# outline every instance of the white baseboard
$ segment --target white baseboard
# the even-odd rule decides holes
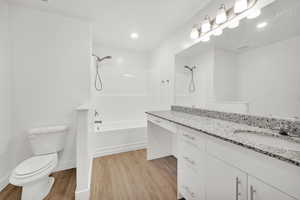
[[[109,155],[115,154],[132,151],[146,148],[147,144],[146,141],[143,141],[139,142],[127,144],[113,146],[101,148],[97,148],[94,153],[93,156],[95,158],[104,156]]]
[[[69,169],[76,168],[76,161],[74,160],[63,160],[59,162],[58,165],[54,170],[54,172],[65,170]]]
[[[87,189],[78,191],[76,189],[75,194],[75,200],[89,200],[90,198],[90,188]]]
[[[0,193],[9,183],[9,174],[5,175],[5,176],[0,178]]]

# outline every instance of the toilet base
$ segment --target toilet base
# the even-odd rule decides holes
[[[24,185],[22,189],[22,200],[42,200],[47,196],[51,189],[53,185],[55,180],[54,177],[50,177],[46,176],[48,177],[43,178],[28,184]]]

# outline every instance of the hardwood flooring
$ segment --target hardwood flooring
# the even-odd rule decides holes
[[[51,176],[55,177],[55,182],[51,191],[45,199],[46,200],[73,200],[75,199],[76,179],[76,170],[74,169],[69,169],[71,170],[66,170],[54,173]],[[8,185],[4,190],[0,192],[0,200],[21,200],[21,187],[14,186],[12,185]]]
[[[140,150],[98,158],[93,160],[93,166],[91,190],[91,200],[177,200],[177,160],[173,157],[168,157],[151,161],[146,161],[146,150]],[[52,174],[56,179],[55,183],[51,191],[45,200],[75,200],[76,178],[76,169],[70,169]],[[0,192],[0,200],[21,200],[21,188],[9,184],[4,190]]]
[[[151,161],[146,161],[146,150],[139,150],[130,152],[114,155],[94,159],[93,166],[93,170],[91,190],[91,199],[94,200],[167,200],[177,200],[177,160],[173,157],[168,157]]]

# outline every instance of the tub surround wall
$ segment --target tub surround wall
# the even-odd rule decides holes
[[[198,108],[185,107],[181,106],[173,105],[175,106],[171,106],[171,110],[200,116],[207,117],[224,120],[237,123],[255,127],[257,127],[266,129],[279,130],[281,126],[287,128],[288,132],[294,134],[299,135],[300,137],[300,121],[293,120],[289,120],[277,118],[272,118],[260,116],[250,115],[235,113],[223,112]]]
[[[96,91],[94,87],[94,74],[92,78],[92,100],[102,122],[100,126],[100,131],[93,134],[92,139],[92,144],[95,157],[132,150],[140,148],[145,148],[146,140],[146,119],[144,113],[145,111],[150,109],[151,102],[149,98],[149,83],[148,79],[149,69],[149,58],[148,53],[131,50],[105,46],[98,44],[94,44],[93,53],[100,57],[107,56],[112,56],[112,59],[106,60],[100,63],[100,73],[104,87],[102,91]],[[93,66],[92,71],[95,71],[95,66]]]

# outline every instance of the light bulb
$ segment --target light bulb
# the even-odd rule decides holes
[[[233,29],[238,27],[239,25],[239,20],[233,20],[228,24],[228,28]]]
[[[225,9],[225,5],[223,4],[218,11],[216,18],[216,24],[221,24],[225,22],[226,22],[227,18],[226,10]]]
[[[203,22],[201,28],[202,33],[206,33],[210,31],[211,29],[211,25],[208,15]]]
[[[215,36],[218,36],[222,35],[223,31],[221,28],[216,28],[213,32],[214,37]]]
[[[248,0],[236,0],[235,2],[234,9],[234,13],[240,13],[244,11],[248,8]]]
[[[254,9],[252,10],[251,10],[247,16],[247,19],[253,19],[258,17],[259,15],[260,17],[261,11],[260,9]]]
[[[192,28],[192,30],[190,34],[191,39],[197,39],[199,36],[199,31],[196,25]]]
[[[210,36],[203,36],[201,39],[202,42],[208,42],[210,40]]]

